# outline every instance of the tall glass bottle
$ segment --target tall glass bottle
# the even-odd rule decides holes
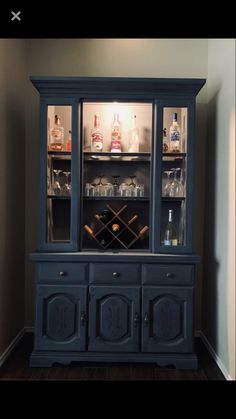
[[[59,115],[55,115],[54,126],[51,130],[50,135],[50,150],[57,151],[63,151],[64,149],[64,128],[61,124],[60,117]]]
[[[177,232],[176,228],[173,221],[173,213],[174,211],[170,209],[169,211],[168,222],[165,229],[164,234],[164,245],[167,246],[174,246],[178,245]]]
[[[129,145],[128,152],[133,153],[139,153],[139,131],[136,125],[136,115],[133,115],[131,119],[131,128],[129,132]]]
[[[180,152],[180,128],[177,121],[177,113],[173,113],[173,119],[172,123],[170,127],[170,151],[173,152]]]
[[[119,114],[117,113],[114,114],[114,119],[112,124],[111,141],[111,152],[114,153],[119,153],[122,151],[121,148],[121,125],[119,119]]]
[[[103,148],[103,134],[100,128],[100,116],[97,114],[95,114],[94,117],[94,126],[91,131],[91,151],[94,152],[102,152]]]

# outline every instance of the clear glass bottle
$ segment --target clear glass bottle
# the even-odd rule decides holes
[[[164,234],[164,245],[167,246],[174,246],[178,245],[177,232],[176,228],[173,221],[173,213],[174,211],[170,209],[169,212],[168,222],[165,229]]]
[[[50,150],[55,151],[63,151],[64,149],[64,128],[61,124],[60,117],[59,115],[55,115],[54,126],[51,130],[50,135]]]
[[[111,152],[114,153],[119,153],[122,151],[121,148],[121,125],[119,119],[119,114],[117,113],[114,114],[114,119],[112,124],[111,141]]]
[[[169,143],[167,137],[167,131],[165,127],[163,130],[163,153],[168,153],[169,151]]]
[[[131,127],[129,133],[129,145],[128,152],[133,153],[139,153],[139,130],[136,125],[136,115],[133,115],[131,119]]]
[[[91,131],[91,151],[94,152],[102,152],[103,148],[103,134],[100,128],[100,116],[97,114],[95,114],[94,117],[94,126]]]
[[[173,152],[180,152],[180,128],[177,121],[177,113],[173,113],[173,121],[170,127],[170,151]]]

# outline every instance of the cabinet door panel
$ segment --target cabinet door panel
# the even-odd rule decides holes
[[[90,319],[89,324],[89,349],[94,351],[137,352],[139,349],[139,317],[140,307],[139,309],[140,300],[139,296],[140,292],[139,287],[114,287],[96,286],[90,288],[90,294],[91,298],[89,315]]]
[[[67,285],[63,286],[47,285],[38,285],[36,308],[36,349],[41,350],[85,350],[86,336],[86,314],[87,286],[71,286]]]
[[[181,287],[143,287],[143,294],[142,327],[142,352],[191,352],[193,339],[192,332],[192,317],[193,289],[189,287],[179,288]]]

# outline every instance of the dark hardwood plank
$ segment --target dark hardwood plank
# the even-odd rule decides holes
[[[0,369],[0,381],[96,381],[190,381],[226,380],[222,374],[200,339],[196,339],[196,349],[199,360],[199,370],[177,370],[173,368],[167,368],[161,367],[151,364],[137,364],[131,363],[127,364],[95,363],[74,363],[64,366],[59,364],[55,364],[49,368],[29,368],[29,358],[33,348],[33,334],[26,333],[13,352]]]

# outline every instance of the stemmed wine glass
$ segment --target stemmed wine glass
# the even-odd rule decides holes
[[[129,184],[128,183],[129,191],[130,196],[136,196],[136,186],[137,186],[135,182],[134,181],[135,177],[136,179],[136,175],[133,175],[129,176],[130,179],[131,180]]]
[[[63,170],[58,170],[54,169],[53,171],[55,176],[54,175],[54,180],[53,191],[54,195],[60,195],[61,193],[61,187],[59,179],[59,176],[62,171]]]
[[[171,183],[170,176],[173,172],[172,168],[171,170],[164,171],[163,174],[164,172],[167,176],[167,180],[164,187],[163,192],[163,196],[165,197],[169,197],[170,195],[170,189]]]
[[[101,196],[105,195],[105,190],[104,188],[106,184],[105,185],[102,181],[102,179],[104,176],[105,175],[101,174],[97,176],[99,178],[99,182],[94,185],[96,189],[96,194],[97,196]]]
[[[169,194],[170,197],[183,197],[183,188],[182,184],[178,178],[177,180],[177,172],[182,170],[179,168],[174,168],[170,169],[174,172],[174,178],[170,185]]]
[[[120,186],[118,180],[120,177],[120,175],[114,175],[112,176],[114,180],[113,183],[112,187],[113,189],[113,196],[119,196],[120,192]]]
[[[65,183],[63,187],[63,194],[66,195],[70,195],[71,193],[71,183],[69,183],[69,176],[71,172],[69,171],[64,171],[63,174],[65,175],[66,179]]]

